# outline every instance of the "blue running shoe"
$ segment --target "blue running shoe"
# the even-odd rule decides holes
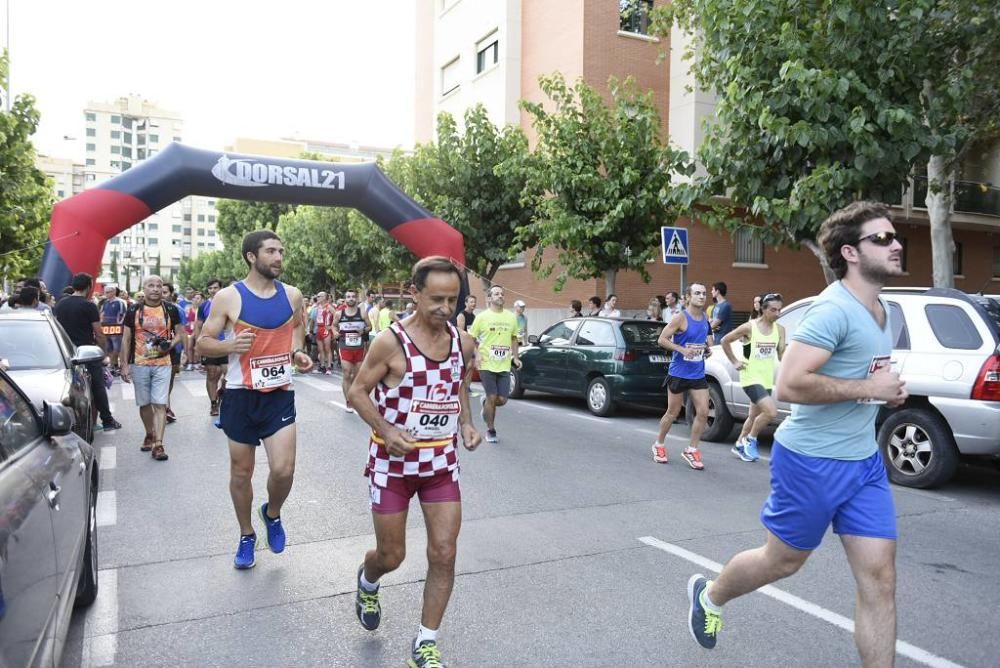
[[[365,629],[371,631],[377,629],[380,623],[381,613],[379,588],[376,588],[375,592],[370,592],[364,589],[361,584],[361,578],[364,568],[364,563],[359,568],[357,582],[356,607],[356,612],[359,620]]]
[[[266,544],[273,553],[281,553],[285,549],[286,539],[286,535],[281,522],[280,517],[276,519],[272,519],[267,516],[267,508],[268,504],[264,503],[259,508],[259,515],[266,528]]]
[[[247,569],[252,568],[255,564],[255,559],[254,554],[256,543],[256,535],[251,535],[247,536],[241,536],[234,562],[235,569]]]
[[[745,462],[752,462],[753,460],[748,453],[745,439],[739,439],[731,449],[731,452]]]
[[[717,636],[722,627],[721,615],[706,608],[702,602],[702,598],[709,582],[702,574],[696,574],[689,579],[688,586],[688,594],[690,603],[689,612],[689,630],[693,638],[705,649],[712,649],[716,646]]]
[[[750,461],[757,461],[760,457],[758,449],[758,442],[757,438],[748,435],[745,441],[745,451],[748,457],[750,457]]]

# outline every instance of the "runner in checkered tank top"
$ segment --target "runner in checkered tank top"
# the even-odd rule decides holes
[[[365,474],[369,479],[369,491],[377,548],[368,551],[358,571],[356,613],[364,629],[375,630],[381,621],[378,579],[398,568],[405,553],[406,518],[412,496],[418,495],[428,532],[435,549],[429,550],[421,623],[412,650],[410,665],[425,665],[432,658],[440,659],[435,638],[454,584],[454,564],[461,519],[461,497],[456,446],[459,432],[467,450],[474,450],[481,441],[470,414],[468,390],[470,360],[474,360],[475,341],[448,322],[457,309],[462,274],[447,258],[433,257],[419,261],[414,269],[412,296],[418,310],[402,323],[395,323],[377,335],[347,396],[360,417],[372,428]]]

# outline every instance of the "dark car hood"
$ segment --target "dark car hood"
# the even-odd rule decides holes
[[[29,398],[38,410],[42,411],[42,402],[61,403],[65,400],[68,401],[72,382],[72,372],[68,369],[31,369],[25,370],[8,371],[8,374]]]

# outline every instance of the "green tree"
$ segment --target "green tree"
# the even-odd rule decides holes
[[[177,273],[177,284],[185,288],[190,286],[199,289],[206,289],[208,280],[216,277],[225,285],[243,278],[247,272],[247,265],[239,258],[238,253],[228,250],[217,250],[201,254],[196,257],[183,259]]]
[[[405,183],[412,195],[436,215],[460,231],[464,235],[467,266],[483,277],[484,287],[489,285],[499,268],[516,254],[516,234],[519,229],[528,225],[536,215],[535,198],[527,197],[527,176],[534,160],[523,132],[511,124],[499,130],[489,118],[485,107],[477,105],[465,111],[463,132],[459,132],[455,120],[450,114],[442,113],[437,118],[437,143],[419,146],[409,161]]]
[[[659,115],[651,92],[642,92],[631,78],[621,81],[609,79],[610,104],[606,103],[598,91],[581,80],[571,90],[559,74],[540,78],[540,86],[555,107],[551,112],[543,104],[521,101],[521,107],[531,115],[538,134],[537,160],[526,166],[526,194],[538,208],[538,220],[517,233],[523,246],[538,246],[532,262],[533,269],[549,275],[558,264],[543,257],[551,247],[562,270],[555,285],[560,289],[568,277],[584,279],[604,277],[607,293],[614,292],[617,272],[624,269],[636,270],[646,282],[650,279],[645,263],[654,256],[661,225],[672,222],[689,207],[688,189],[672,182],[677,175],[690,175],[693,169],[686,155],[663,142]]]
[[[951,238],[948,214],[949,176],[971,143],[994,127],[998,106],[1000,8],[971,0],[810,0],[678,0],[654,11],[654,32],[665,35],[674,21],[691,35],[692,67],[700,86],[717,94],[718,107],[697,155],[709,176],[700,182],[702,196],[727,193],[728,203],[707,208],[704,219],[731,230],[751,223],[765,244],[807,245],[818,257],[829,281],[833,278],[814,239],[820,223],[832,211],[857,198],[873,198],[896,202],[915,166],[930,158],[931,192],[928,196],[935,264],[935,285],[951,285]]]
[[[282,215],[292,210],[292,205],[275,203],[235,200],[219,200],[216,205],[218,213],[216,227],[226,249],[235,249],[238,257],[243,237],[250,232],[264,229],[275,231]]]
[[[36,152],[30,140],[37,128],[40,116],[35,107],[35,101],[32,95],[19,95],[13,102],[9,112],[0,109],[0,215],[0,276],[18,276],[35,274],[39,266],[44,242],[48,231],[53,201],[52,187],[46,176],[35,167]],[[0,87],[6,96],[8,89],[8,57],[5,49],[0,58]],[[55,291],[63,286],[48,286]]]

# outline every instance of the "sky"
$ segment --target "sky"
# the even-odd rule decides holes
[[[215,0],[155,2],[148,0],[0,0],[0,42],[6,43],[4,4],[10,2],[11,88],[15,96],[27,92],[35,96],[42,120],[33,141],[39,153],[83,160],[84,108],[89,101],[110,101],[135,93],[183,116],[185,144],[218,151],[237,137],[268,139],[295,137],[388,147],[413,145],[414,51],[414,4],[412,0]]]

